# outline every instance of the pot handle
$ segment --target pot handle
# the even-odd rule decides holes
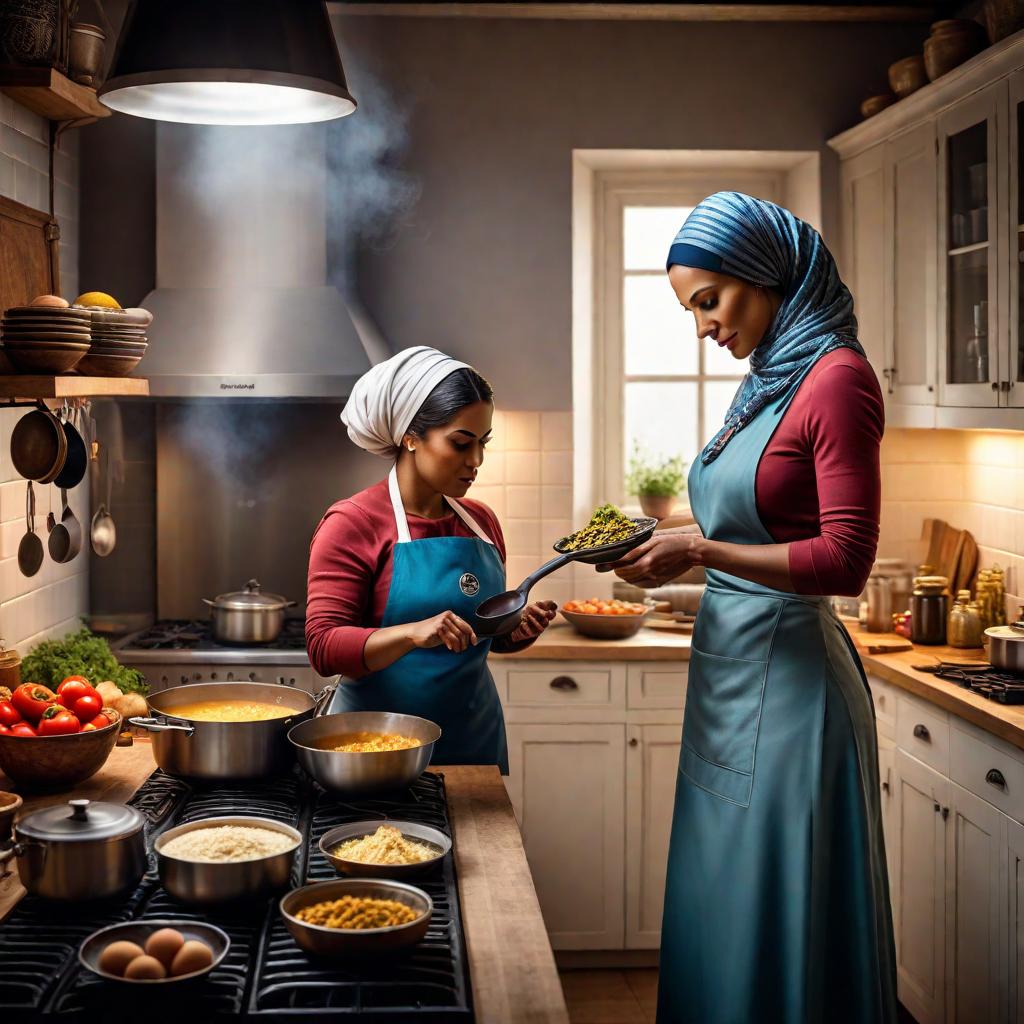
[[[321,717],[325,709],[329,706],[331,697],[333,696],[341,680],[341,676],[337,676],[333,682],[326,685],[314,696],[314,709],[313,718]]]
[[[23,856],[26,851],[31,847],[37,847],[41,849],[42,864],[45,864],[45,860],[48,852],[49,844],[30,841],[28,842],[12,842],[4,849],[0,851],[0,866],[4,865],[10,860],[14,858]],[[6,868],[0,875],[6,874]]]
[[[191,736],[194,732],[194,727],[190,725],[175,725],[160,721],[154,718],[133,717],[128,720],[130,724],[151,732],[180,731],[184,732],[187,736]]]
[[[207,605],[211,607],[215,607],[215,603],[212,599],[201,598],[202,602]]]

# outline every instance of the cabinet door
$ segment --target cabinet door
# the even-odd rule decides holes
[[[681,730],[679,726],[647,725],[628,727],[629,736],[626,758],[626,944],[627,948],[659,948],[668,850],[679,761]]]
[[[507,726],[510,767],[508,786],[548,932],[554,949],[621,949],[624,941],[624,818],[625,740],[624,725],[579,725],[511,724]]]
[[[840,174],[842,224],[841,270],[843,279],[854,297],[855,312],[858,322],[858,336],[885,392],[889,392],[891,354],[886,347],[885,313],[886,301],[885,275],[887,262],[886,256],[884,160],[884,146],[878,145],[842,163]]]
[[[965,99],[938,117],[940,215],[939,220],[940,281],[939,326],[940,352],[940,405],[986,407],[998,405],[999,355],[998,267],[1000,262],[997,139],[999,109],[1006,104],[1006,83],[998,83]]]
[[[1024,1024],[1024,827],[1012,820],[1006,819],[1008,866],[1006,896],[1007,946],[1006,967],[1009,1011],[1008,1018],[1011,1024]]]
[[[1006,239],[1002,249],[1007,270],[1005,294],[1007,311],[1006,328],[1003,332],[1007,345],[1003,388],[1008,406],[1024,407],[1024,331],[1021,319],[1022,314],[1021,295],[1024,284],[1024,72],[1018,72],[1009,78],[1008,123],[1002,137],[1008,137],[1008,154],[1007,201],[1002,208],[1009,206],[1006,224]]]
[[[1004,899],[1001,878],[1002,853],[1005,843],[1005,816],[994,807],[952,782],[947,831],[947,971],[950,1020],[958,1022],[998,1021],[1004,1019],[1003,1005],[1002,964],[1005,944],[1001,941]]]
[[[950,782],[936,771],[897,749],[896,754],[897,813],[896,830],[898,877],[894,925],[897,937],[898,997],[920,1024],[942,1024],[945,1014],[945,910],[946,860],[945,821],[941,812],[949,803]]]
[[[897,901],[896,887],[898,879],[898,871],[896,853],[898,848],[897,837],[895,762],[895,741],[880,734],[878,738],[878,752],[882,822],[890,889],[890,897],[895,908]]]
[[[897,404],[935,405],[936,356],[937,196],[937,163],[935,125],[930,122],[885,143],[885,223],[887,233],[886,256],[890,262],[886,279],[889,291],[885,301],[887,351],[889,355],[890,388]]]

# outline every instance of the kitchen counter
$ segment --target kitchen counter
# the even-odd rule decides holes
[[[586,637],[579,633],[570,625],[556,621],[526,650],[512,654],[492,653],[489,657],[493,659],[601,661],[677,661],[689,659],[691,633],[644,626],[634,637],[618,640],[603,640]]]
[[[516,821],[501,776],[494,766],[437,767],[445,776],[476,1019],[481,1022],[547,1022],[569,1024],[563,994]],[[102,770],[70,792],[28,797],[21,812],[79,797],[117,802],[128,799],[156,767],[150,743],[136,739],[134,746],[114,749]],[[24,893],[15,871],[0,880],[0,921]],[[14,789],[10,781],[0,773],[0,789]]]

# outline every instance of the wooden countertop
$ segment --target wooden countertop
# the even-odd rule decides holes
[[[689,659],[691,635],[674,629],[643,627],[634,637],[620,640],[600,640],[583,636],[568,624],[556,621],[529,648],[514,654],[491,654],[489,658],[505,660],[647,661],[676,661]]]
[[[437,767],[445,776],[454,840],[454,849],[471,977],[473,1000],[478,1021],[517,1024],[569,1024],[562,990],[516,821],[500,774],[494,766]],[[132,747],[115,748],[102,770],[71,792],[27,797],[20,813],[78,797],[116,802],[126,801],[156,767],[149,742],[137,739]],[[24,894],[15,871],[0,879],[0,921]],[[0,773],[0,790],[16,788]]]

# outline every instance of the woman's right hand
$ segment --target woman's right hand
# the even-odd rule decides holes
[[[477,637],[469,624],[455,613],[449,610],[427,619],[409,625],[409,638],[416,648],[433,648],[443,645],[453,652],[460,652],[477,643]]]

